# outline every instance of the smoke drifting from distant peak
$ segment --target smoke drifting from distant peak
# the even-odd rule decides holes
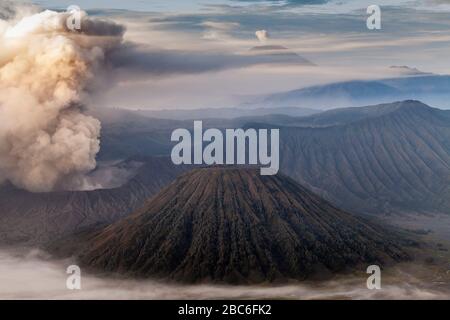
[[[258,40],[262,43],[264,43],[268,41],[269,37],[269,33],[265,30],[259,30],[255,32],[255,34]]]
[[[88,18],[85,13],[80,14],[81,20],[81,31],[69,31],[66,22],[71,13],[61,13],[48,10],[23,17],[24,10],[9,9],[6,14],[0,15],[0,118],[2,122],[0,129],[0,179],[7,179],[18,187],[37,192],[51,191],[67,184],[69,180],[82,176],[96,167],[95,157],[99,150],[100,122],[96,119],[83,113],[82,105],[88,88],[95,82],[94,75],[101,72],[104,67],[108,51],[120,45],[122,41],[123,28],[113,23]]]

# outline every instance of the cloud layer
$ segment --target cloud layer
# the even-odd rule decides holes
[[[159,281],[150,280],[131,280],[100,277],[88,274],[81,270],[81,290],[70,291],[66,287],[66,268],[74,262],[67,260],[54,260],[46,254],[37,250],[20,252],[0,250],[0,299],[283,299],[434,299],[449,299],[449,291],[433,287],[417,278],[415,274],[400,269],[393,273],[395,278],[384,276],[382,290],[367,290],[366,285],[367,275],[342,277],[317,284],[309,282],[288,285],[244,286],[192,285],[167,284]],[[430,272],[425,267],[416,266],[417,272]]]

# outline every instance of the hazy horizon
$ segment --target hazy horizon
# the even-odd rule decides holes
[[[134,1],[121,2],[117,1],[78,1],[77,5],[95,15],[113,20],[126,27],[124,39],[133,44],[132,61],[122,61],[123,69],[116,82],[93,98],[92,104],[111,107],[157,109],[187,109],[213,107],[236,107],[252,96],[286,91],[316,85],[349,80],[367,80],[403,76],[398,70],[390,70],[389,66],[405,66],[438,74],[450,74],[450,62],[446,57],[450,55],[449,19],[450,4],[443,1],[424,0],[414,1],[382,1],[378,3],[382,10],[382,30],[367,30],[365,22],[367,15],[365,10],[371,1],[232,1],[178,1]],[[282,45],[290,51],[315,63],[317,67],[307,67],[300,65],[270,63],[256,64],[248,58],[249,49],[262,45]],[[63,10],[71,1],[51,1],[34,1],[45,8],[57,8]],[[259,30],[267,30],[267,36],[258,40],[254,33]]]

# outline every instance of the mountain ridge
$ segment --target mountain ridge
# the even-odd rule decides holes
[[[368,118],[345,124],[319,128],[303,127],[281,127],[281,170],[334,203],[346,209],[366,213],[410,212],[434,212],[445,213],[450,211],[450,119],[445,116],[449,113],[435,109],[410,101],[391,113],[373,118]]]
[[[449,108],[448,102],[449,98],[448,88],[450,84],[450,75],[443,75],[431,74],[427,75],[406,76],[395,78],[387,78],[376,80],[353,80],[316,85],[283,92],[278,92],[252,99],[242,104],[248,106],[257,105],[267,107],[301,107],[325,109],[370,105],[378,103],[387,103],[397,100],[405,100],[409,99],[420,100],[430,104],[437,105],[441,107]]]

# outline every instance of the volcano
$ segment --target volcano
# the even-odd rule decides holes
[[[294,279],[302,280],[318,272],[332,273],[347,270],[365,270],[369,264],[381,265],[409,258],[402,246],[403,240],[396,233],[368,220],[354,216],[338,209],[289,178],[282,175],[270,176],[260,176],[258,168],[209,167],[195,169],[181,176],[150,200],[138,211],[116,223],[90,236],[79,259],[82,265],[95,269],[138,277],[160,278],[191,283],[210,282],[240,284],[257,283]]]

